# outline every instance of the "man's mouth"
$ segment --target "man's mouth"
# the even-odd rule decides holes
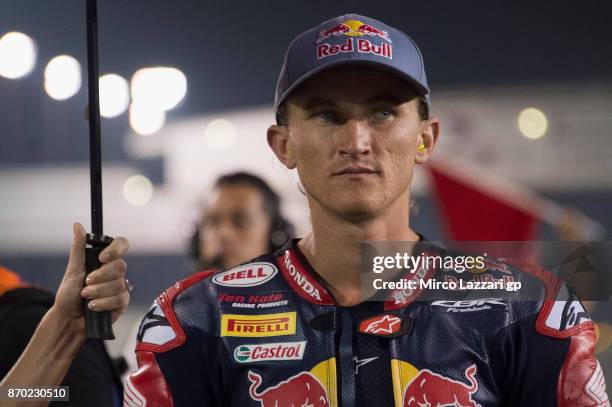
[[[365,166],[346,166],[335,172],[331,174],[334,176],[349,176],[355,177],[371,175],[378,175],[380,172],[371,167]]]

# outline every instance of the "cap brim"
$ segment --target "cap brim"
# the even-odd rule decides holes
[[[356,66],[363,66],[395,74],[405,81],[416,90],[419,95],[424,96],[428,99],[429,93],[430,91],[428,87],[424,86],[414,78],[396,67],[379,62],[366,59],[353,58],[355,59],[348,59],[333,61],[327,63],[319,66],[303,75],[298,79],[288,88],[285,91],[275,104],[274,109],[276,110],[280,104],[286,100],[293,92],[307,80],[317,74],[330,69],[345,65]]]

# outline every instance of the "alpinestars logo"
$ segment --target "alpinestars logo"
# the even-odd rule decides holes
[[[359,330],[360,332],[370,334],[384,336],[391,335],[396,333],[400,331],[401,325],[401,319],[395,315],[389,314],[384,315],[370,318],[361,322]]]

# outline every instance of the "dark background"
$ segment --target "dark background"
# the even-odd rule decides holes
[[[171,65],[183,70],[189,81],[188,101],[172,113],[172,117],[271,103],[284,51],[292,38],[300,32],[336,15],[353,12],[377,18],[408,33],[419,45],[424,55],[434,103],[436,90],[454,87],[467,88],[503,84],[517,85],[608,80],[612,77],[612,55],[610,51],[612,2],[601,0],[574,2],[563,0],[553,2],[449,1],[293,1],[99,0],[99,19],[100,74],[113,72],[128,78],[142,66]],[[38,64],[27,80],[0,80],[0,167],[84,160],[87,127],[82,118],[87,95],[83,88],[76,96],[60,103],[46,96],[42,87],[44,65],[53,56],[64,53],[72,55],[86,67],[85,0],[0,0],[0,33],[15,30],[27,33],[38,42]],[[118,140],[128,127],[126,114],[116,119],[103,121],[105,160],[118,161],[127,159]]]

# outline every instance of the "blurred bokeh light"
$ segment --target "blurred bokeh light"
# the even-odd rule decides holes
[[[165,125],[165,111],[157,109],[146,104],[142,105],[141,104],[131,103],[129,110],[129,120],[132,130],[138,134],[145,136],[151,135],[159,131]]]
[[[142,175],[135,175],[128,178],[123,185],[123,193],[124,197],[129,204],[136,206],[142,206],[147,204],[152,199],[154,190],[152,183],[148,178]]]
[[[57,100],[65,100],[75,95],[81,87],[82,80],[81,77],[81,67],[78,61],[74,58],[68,55],[60,55],[50,60],[45,69],[44,74],[45,81],[44,86],[45,90],[50,97]]]
[[[0,38],[0,75],[10,79],[15,79],[23,77],[30,73],[35,66],[36,58],[36,46],[34,42],[28,35],[18,32],[8,32]]]
[[[123,113],[128,108],[130,100],[129,89],[129,85],[126,79],[116,74],[107,74],[100,77],[99,82],[100,113],[103,117],[110,118],[115,117]]]
[[[234,125],[228,120],[220,118],[211,121],[207,126],[205,132],[205,137],[208,144],[215,149],[224,149],[232,145],[236,137],[236,133]]]
[[[131,86],[132,99],[137,104],[141,106],[146,106],[151,109],[166,111],[174,108],[182,101],[186,94],[187,90],[187,81],[185,76],[180,70],[170,67],[152,67],[138,70],[132,77]]]
[[[548,121],[545,114],[540,110],[536,108],[527,108],[522,110],[518,118],[518,126],[521,133],[528,139],[537,139],[541,137],[546,133],[548,126]]]

